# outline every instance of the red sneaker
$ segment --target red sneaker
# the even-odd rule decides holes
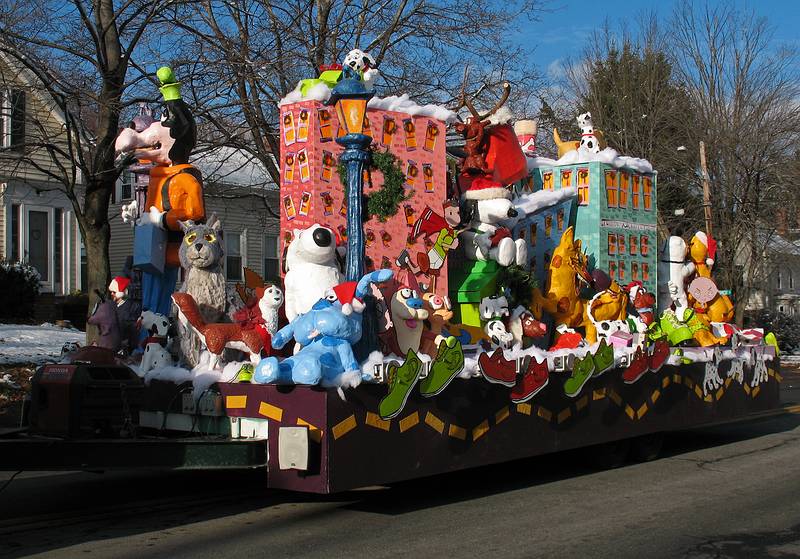
[[[642,351],[641,348],[637,348],[633,356],[630,364],[623,373],[623,379],[626,384],[632,384],[639,380],[644,374],[648,372],[648,355]]]
[[[654,372],[658,372],[666,362],[669,356],[670,350],[669,344],[664,340],[659,340],[654,342],[648,361],[649,369]]]
[[[478,361],[481,372],[485,379],[489,382],[506,386],[513,387],[516,382],[516,362],[505,360],[502,349],[498,348],[490,355],[487,353],[482,353],[479,357]]]
[[[527,369],[516,383],[511,392],[511,401],[516,404],[526,402],[538,393],[548,384],[549,378],[549,372],[546,360],[542,362],[537,362],[536,358],[532,357]]]

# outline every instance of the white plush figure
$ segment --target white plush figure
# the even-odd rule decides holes
[[[595,130],[592,121],[592,116],[590,112],[581,114],[577,118],[577,122],[582,132],[581,134],[580,147],[585,149],[593,153],[599,153],[601,150],[601,140]]]
[[[504,188],[485,188],[478,190],[470,190],[464,195],[472,207],[472,214],[469,229],[461,234],[466,257],[470,259],[482,261],[493,260],[503,267],[515,264],[523,267],[527,265],[527,245],[523,239],[514,240],[506,227],[501,230],[500,224],[518,216],[518,210],[514,208],[510,193]],[[503,230],[509,233],[508,236],[497,235]]]
[[[142,312],[140,319],[141,328],[148,332],[148,336],[144,341],[145,345],[140,368],[141,373],[146,373],[153,369],[166,366],[171,366],[174,364],[170,348],[171,342],[168,337],[171,324],[168,318],[160,314],[148,310]]]
[[[328,290],[344,281],[336,261],[336,243],[334,233],[329,229],[318,224],[315,224],[304,230],[294,230],[293,239],[288,248],[285,262],[287,271],[284,279],[285,291],[285,308],[287,319],[291,322],[298,315],[308,312],[319,299],[324,298]]]
[[[665,310],[669,308],[673,300],[678,308],[688,308],[688,303],[685,286],[687,280],[694,271],[694,265],[690,262],[686,263],[687,246],[685,240],[679,236],[670,236],[667,240],[661,254],[658,270],[659,283],[658,288],[658,305],[659,315]]]
[[[374,85],[379,75],[379,70],[377,69],[375,59],[369,54],[364,52],[359,49],[353,49],[347,55],[344,60],[343,65],[348,66],[360,74],[368,90],[374,89]]]
[[[270,335],[274,335],[278,331],[279,317],[279,310],[284,301],[284,295],[282,290],[276,285],[269,285],[265,287],[256,289],[256,294],[259,298],[258,303],[259,310],[262,318],[265,322],[264,327]]]

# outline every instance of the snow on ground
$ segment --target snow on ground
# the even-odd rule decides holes
[[[8,324],[0,324],[0,365],[15,364],[20,363],[37,365],[57,361],[60,357],[62,347],[64,343],[69,342],[85,343],[85,333],[76,329],[62,328],[49,323],[45,323],[39,326]]]

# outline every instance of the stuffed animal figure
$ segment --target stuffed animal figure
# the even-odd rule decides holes
[[[123,130],[116,139],[115,148],[122,158],[122,163],[153,162],[144,208],[140,208],[136,200],[122,208],[123,221],[137,225],[150,225],[167,231],[165,266],[162,274],[143,272],[142,289],[142,305],[144,309],[166,315],[170,314],[171,306],[170,296],[174,290],[178,274],[179,261],[178,252],[183,237],[179,223],[186,220],[201,221],[205,218],[201,172],[187,162],[196,142],[196,125],[190,109],[181,97],[179,84],[169,68],[163,67],[158,70],[158,77],[162,85],[160,90],[164,98],[164,108],[162,119],[155,121],[139,133],[134,126]]]
[[[226,312],[226,282],[223,270],[223,259],[224,255],[220,222],[213,213],[206,224],[197,224],[191,221],[179,222],[184,235],[179,251],[180,262],[185,272],[185,279],[180,291],[191,295],[204,322],[208,324],[222,322]],[[191,329],[180,332],[180,347],[182,360],[191,369],[199,363],[202,344],[198,336]]]
[[[587,343],[594,344],[597,340],[600,332],[604,338],[613,333],[628,328],[625,321],[627,317],[628,295],[619,285],[616,281],[612,281],[608,289],[598,292],[588,303],[586,307],[586,313],[588,320],[585,326]]]
[[[319,299],[324,297],[328,289],[341,283],[344,279],[337,265],[336,250],[336,238],[332,230],[317,224],[303,230],[294,230],[293,239],[288,246],[285,260],[286,272],[284,280],[286,304],[285,310],[287,319],[290,323],[300,314],[307,313]]]
[[[679,307],[688,307],[688,301],[685,288],[687,281],[695,271],[694,265],[686,262],[687,246],[685,240],[679,236],[670,236],[665,243],[658,267],[659,284],[658,289],[658,303],[659,315],[674,304]]]
[[[426,321],[426,327],[422,333],[422,339],[419,351],[430,356],[435,356],[439,345],[447,338],[443,334],[443,330],[447,326],[454,315],[449,297],[445,296],[440,296],[434,293],[423,293],[422,298],[424,305],[424,309],[428,314]]]
[[[374,90],[374,85],[380,74],[374,58],[369,54],[359,49],[352,49],[346,56],[343,62],[343,66],[349,67],[360,76],[368,90]]]
[[[145,336],[140,345],[144,350],[140,367],[140,373],[146,373],[156,368],[173,365],[173,358],[171,352],[171,346],[170,333],[172,329],[172,325],[168,317],[149,311],[143,311],[137,324]]]
[[[271,383],[340,386],[361,380],[360,366],[353,353],[352,345],[361,339],[362,327],[363,297],[370,292],[371,284],[390,280],[393,274],[392,270],[383,269],[365,274],[359,282],[347,282],[331,288],[325,297],[317,301],[308,312],[298,316],[290,323],[279,330],[272,339],[272,346],[280,350],[292,339],[303,347],[296,355],[279,362],[274,356],[263,359],[256,368],[254,380],[260,383]]]
[[[116,310],[116,304],[98,291],[95,291],[100,300],[95,307],[91,316],[87,319],[87,323],[97,327],[99,330],[99,336],[95,343],[96,346],[111,350],[115,353],[120,350],[121,344],[121,333]]]
[[[211,355],[209,366],[212,370],[218,368],[225,348],[240,350],[248,354],[251,361],[254,365],[262,359],[262,350],[271,355],[271,336],[265,328],[256,328],[253,324],[231,323],[206,323],[203,319],[200,309],[189,293],[174,293],[172,298],[178,310],[178,318],[185,328],[195,333]]]
[[[599,152],[607,147],[602,132],[593,126],[592,117],[591,112],[580,114],[577,118],[578,125],[581,129],[581,138],[579,148],[583,148],[590,152],[595,153]]]
[[[514,264],[521,266],[527,266],[527,245],[523,239],[512,240],[510,229],[500,226],[502,222],[518,217],[518,210],[514,208],[511,192],[507,188],[491,186],[481,187],[476,180],[470,189],[464,193],[465,203],[464,221],[469,221],[469,229],[460,234],[467,259],[483,261],[493,260],[503,267]]]
[[[130,283],[130,279],[123,276],[115,276],[109,284],[109,290],[111,298],[114,303],[121,336],[121,349],[125,354],[129,354],[136,346],[137,342],[137,324],[141,311],[140,305],[136,302],[130,299],[128,295],[128,287]]]

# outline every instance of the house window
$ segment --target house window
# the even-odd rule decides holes
[[[122,202],[134,199],[133,198],[135,179],[135,174],[126,168],[120,175],[119,180],[119,189],[118,187],[119,194],[117,202]]]
[[[20,262],[20,206],[17,204],[12,204],[11,209],[11,262]]]
[[[631,279],[634,281],[639,280],[639,264],[636,262],[632,262],[631,267]]]
[[[63,210],[60,208],[54,208],[54,245],[55,249],[54,260],[54,280],[57,284],[61,282],[63,267],[63,253],[64,255],[62,231],[63,223]]]
[[[611,255],[615,255],[616,253],[616,234],[610,233],[608,235],[608,254]]]
[[[26,110],[26,96],[24,91],[18,90],[7,91],[3,94],[1,106],[2,118],[0,118],[0,140],[2,147],[6,147],[16,151],[22,151],[24,148],[26,132],[25,112]]]
[[[611,261],[609,264],[609,275],[612,280],[615,280],[617,275],[617,266],[616,261]]]
[[[787,269],[788,281],[788,286],[789,290],[794,288],[793,275],[791,269]]]
[[[626,250],[625,245],[626,242],[624,234],[620,234],[619,236],[618,234],[618,253],[621,255],[625,254]]]
[[[644,257],[648,256],[649,250],[649,238],[645,235],[640,236],[640,254]]]
[[[627,207],[628,192],[630,179],[630,174],[622,172],[619,175],[620,185],[619,183],[618,205],[621,209]]]
[[[577,174],[578,200],[579,205],[589,205],[589,169],[583,168],[582,169],[578,169]]]
[[[553,190],[553,172],[544,172],[542,175],[543,186],[543,190]]]
[[[779,305],[778,307],[778,311],[784,314],[785,308],[783,305]]]
[[[647,263],[642,263],[641,267],[642,279],[644,281],[648,281],[649,279],[649,264]]]
[[[263,271],[265,280],[273,281],[277,281],[280,276],[279,272],[278,243],[278,236],[274,235],[264,235],[264,266]]]
[[[645,210],[652,210],[652,177],[643,177],[643,201]]]
[[[607,198],[607,206],[610,208],[618,206],[617,193],[618,195],[617,175],[616,171],[607,170],[605,173],[605,182]]]
[[[566,188],[571,186],[572,180],[571,181],[572,174],[572,170],[561,170],[561,188]]]
[[[544,219],[544,230],[545,236],[550,237],[552,232],[552,215],[546,215]]]
[[[88,274],[87,257],[85,244],[82,238],[80,240],[80,291],[83,293],[88,293]]]
[[[630,235],[629,238],[629,253],[632,255],[636,255],[638,251],[637,249],[638,241],[638,237],[635,235]]]
[[[782,280],[781,273],[779,270],[776,275],[776,285],[777,289],[782,289]]]
[[[241,233],[233,232],[225,232],[226,263],[226,279],[229,281],[242,281],[242,237]]]
[[[626,261],[619,261],[618,268],[618,278],[620,281],[624,281],[626,277],[625,262]]]
[[[633,175],[632,178],[631,201],[631,209],[639,209],[640,184],[640,175]]]

